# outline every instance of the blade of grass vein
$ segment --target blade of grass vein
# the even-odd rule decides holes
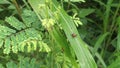
[[[61,12],[59,13],[60,15],[61,22],[63,29],[65,32],[67,36],[67,37],[71,44],[73,49],[74,49],[75,52],[80,64],[81,68],[96,68],[97,67],[94,60],[93,59],[93,58],[87,48],[86,44],[81,40],[79,36],[78,36],[75,38],[72,37],[71,34],[74,33],[78,35],[79,35],[79,34],[75,26],[75,25],[72,20],[64,11],[65,10],[63,10],[59,8],[57,8],[59,7],[55,5],[59,3],[55,2],[55,0],[53,0],[54,2],[54,4],[53,4],[56,9],[57,10]],[[81,54],[78,53],[79,51],[80,53]]]
[[[69,50],[68,43],[67,43],[67,40],[65,39],[65,37],[62,36],[61,32],[57,29],[58,27],[56,27],[56,29],[53,26],[52,29],[48,28],[48,31],[50,35],[51,35],[53,38],[57,42],[58,45],[60,45],[61,50],[63,48],[64,49],[64,52],[67,57],[71,60],[71,62],[75,68],[78,68],[78,66],[75,60],[75,58],[74,59],[70,51],[70,49]],[[36,2],[38,2],[38,0],[30,0],[29,2],[30,2],[31,5],[34,10],[39,17],[40,18],[40,20],[42,20],[41,17],[44,19],[46,18],[45,13],[41,13],[38,11],[38,8],[36,8],[39,3],[37,5]],[[47,15],[47,19],[48,17],[51,17],[52,14],[51,14],[51,11],[47,9],[47,11],[48,13],[47,13],[48,15]],[[45,10],[43,10],[45,12],[46,11],[46,9]],[[40,14],[40,16],[39,15]],[[40,17],[40,16],[42,16]],[[34,3],[35,2],[35,3]],[[35,5],[36,5],[36,6]],[[42,9],[41,9],[42,10]],[[48,11],[49,11],[49,12]]]

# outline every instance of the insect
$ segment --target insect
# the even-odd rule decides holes
[[[74,33],[72,34],[71,34],[73,38],[77,36],[78,35]]]

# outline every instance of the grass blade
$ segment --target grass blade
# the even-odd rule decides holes
[[[109,33],[107,33],[109,32],[105,33],[99,37],[99,38],[95,44],[94,49],[94,53],[97,52],[98,49],[101,45],[105,38]]]
[[[118,26],[118,30],[117,41],[117,50],[120,50],[120,15],[117,20],[117,23],[119,27]]]

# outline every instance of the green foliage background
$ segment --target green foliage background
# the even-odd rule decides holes
[[[120,1],[118,0],[0,0],[0,68],[119,68],[120,66],[120,33],[120,5]]]

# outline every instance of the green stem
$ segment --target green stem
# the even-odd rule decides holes
[[[18,1],[14,0],[12,1],[16,8],[19,16],[22,20],[21,15],[22,11],[21,11],[20,7],[17,2]]]

